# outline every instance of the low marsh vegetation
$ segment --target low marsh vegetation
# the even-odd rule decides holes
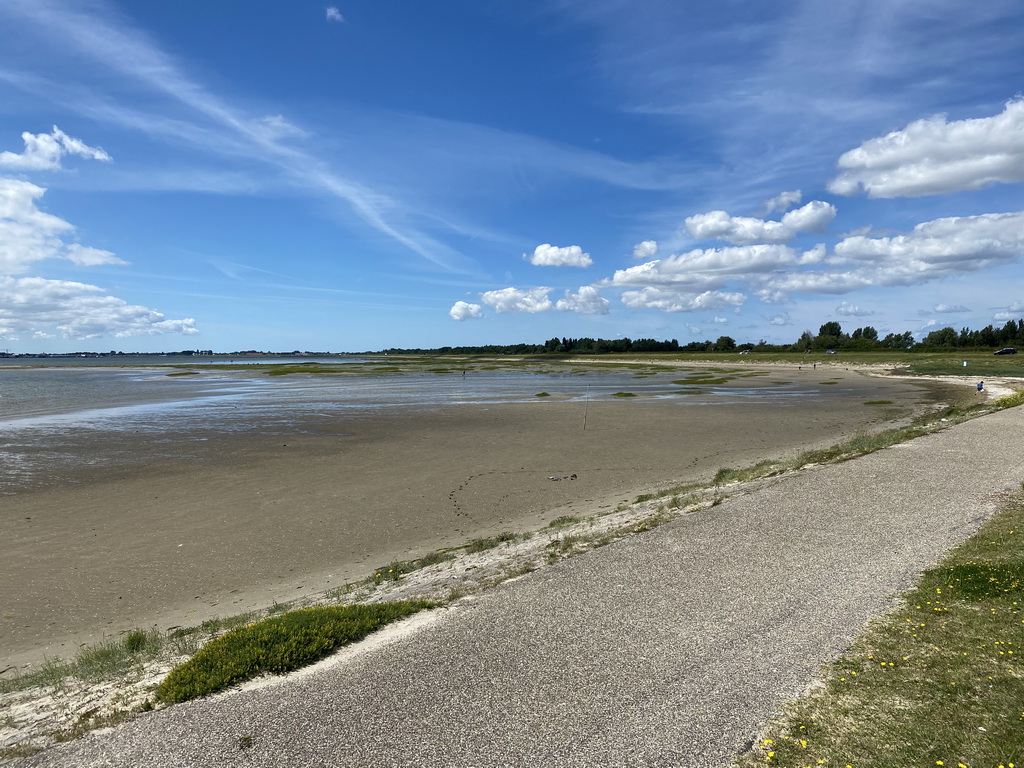
[[[284,674],[317,661],[343,645],[359,640],[384,625],[435,605],[425,599],[368,605],[322,606],[292,611],[235,629],[210,641],[186,662],[172,670],[155,691],[156,700],[166,702],[181,702],[213,693],[263,674]]]

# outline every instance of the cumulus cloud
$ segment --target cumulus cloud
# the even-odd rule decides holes
[[[0,152],[0,168],[16,170],[55,170],[61,168],[61,158],[69,154],[102,161],[110,161],[111,157],[101,149],[90,147],[80,140],[69,136],[54,125],[50,134],[32,134],[27,131],[21,134],[26,147],[22,153],[15,153],[8,151]]]
[[[172,333],[188,335],[198,334],[194,319],[168,320],[163,314],[143,306],[131,305],[121,299],[107,294],[98,286],[77,282],[30,277],[18,278],[6,276],[0,278],[0,336],[15,338],[20,334],[31,334],[33,338],[52,338],[45,328],[54,328],[65,338],[82,340],[104,336],[123,337]]]
[[[994,116],[948,122],[943,114],[912,122],[905,128],[871,140],[843,154],[836,163],[842,172],[829,182],[828,188],[832,193],[850,196],[865,192],[873,198],[914,197],[977,189],[999,183],[1024,182],[1024,100],[1018,99],[1007,103],[1002,113]]]
[[[961,305],[954,305],[938,304],[933,309],[934,312],[939,313],[966,313],[971,311],[968,307]]]
[[[720,288],[729,280],[762,273],[769,273],[784,267],[816,263],[822,260],[824,252],[817,249],[801,253],[789,246],[776,244],[760,244],[716,249],[697,249],[621,270],[617,270],[608,283],[617,286],[687,286],[694,289]]]
[[[836,307],[835,312],[838,316],[859,317],[868,316],[875,313],[870,310],[862,309],[862,308],[845,301],[843,301]]]
[[[325,8],[326,15],[326,19],[331,22],[344,22],[344,18],[338,8],[333,6]]]
[[[556,310],[576,312],[581,314],[598,315],[608,314],[610,302],[601,296],[599,289],[593,286],[581,286],[575,294],[566,289],[564,298],[558,300],[555,306]]]
[[[45,194],[45,189],[25,181],[0,177],[0,274],[11,275],[25,272],[36,262],[47,259],[66,259],[80,266],[91,266],[126,263],[110,252],[65,242],[63,237],[73,234],[75,228],[65,220],[40,210],[35,203]]]
[[[1000,311],[993,315],[993,321],[1005,322],[1011,320],[1019,320],[1024,319],[1024,302],[1019,301],[1015,301],[1004,310]]]
[[[789,326],[792,322],[790,316],[786,313],[782,313],[771,316],[769,319],[769,324],[777,326]]]
[[[802,194],[801,190],[794,190],[792,191],[785,191],[774,197],[770,198],[763,203],[761,210],[763,215],[768,215],[777,211],[787,211],[794,205],[799,204],[802,198]]]
[[[456,301],[449,311],[449,315],[456,321],[463,321],[469,319],[480,319],[484,317],[482,307],[478,304],[468,303],[464,301]]]
[[[812,201],[802,207],[788,212],[779,222],[749,217],[734,217],[723,211],[713,211],[688,217],[685,221],[685,225],[690,234],[701,239],[711,238],[720,239],[738,245],[756,243],[787,243],[800,232],[823,232],[838,213],[831,204],[820,201]]]
[[[538,266],[555,266],[588,267],[593,263],[589,254],[584,252],[580,246],[575,245],[564,247],[556,247],[550,244],[542,244],[537,246],[531,256],[523,255],[532,264]]]
[[[638,259],[651,259],[656,255],[658,248],[657,242],[653,240],[645,240],[635,245],[633,249],[633,258]]]
[[[713,317],[713,322],[717,324],[725,324],[729,322],[728,318],[717,316]]]
[[[481,301],[485,304],[492,307],[499,313],[505,314],[520,313],[538,313],[552,310],[553,306],[548,296],[552,288],[548,287],[541,287],[530,289],[517,289],[513,287],[491,291],[481,294]]]
[[[45,192],[43,188],[24,181],[0,177],[0,337],[14,339],[26,334],[35,339],[52,338],[55,331],[67,339],[88,339],[103,336],[122,337],[170,333],[189,335],[198,333],[194,319],[170,320],[158,311],[129,303],[106,293],[102,288],[87,283],[31,277],[13,277],[27,271],[37,262],[49,259],[61,259],[83,268],[126,263],[111,252],[65,240],[76,232],[74,226],[62,219],[39,209],[36,204]]]
[[[706,291],[700,294],[669,288],[647,287],[637,291],[625,291],[622,296],[623,305],[633,308],[652,308],[670,312],[713,311],[742,305],[746,297],[740,293],[716,291]]]
[[[910,233],[876,238],[857,236],[846,238],[836,245],[829,263],[844,268],[820,271],[791,272],[766,278],[762,288],[784,294],[791,292],[841,294],[872,286],[910,286],[962,273],[975,272],[989,267],[1014,263],[1024,254],[1024,211],[938,219],[917,225]]]

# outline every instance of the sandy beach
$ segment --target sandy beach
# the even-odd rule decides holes
[[[535,530],[559,514],[593,515],[656,487],[711,478],[723,466],[739,467],[887,426],[893,417],[976,394],[964,383],[885,378],[837,368],[826,371],[773,370],[771,376],[844,387],[849,394],[828,404],[760,401],[693,407],[676,400],[636,397],[588,404],[586,430],[582,404],[554,398],[519,404],[449,406],[303,424],[303,434],[226,434],[163,458],[148,455],[145,435],[119,435],[129,451],[137,440],[141,462],[127,467],[89,467],[86,454],[73,483],[62,482],[3,498],[4,537],[0,538],[0,583],[4,583],[0,624],[0,669],[36,664],[46,657],[72,655],[79,646],[132,628],[190,626],[217,615],[228,615],[313,593],[368,575],[374,567],[501,531]]]

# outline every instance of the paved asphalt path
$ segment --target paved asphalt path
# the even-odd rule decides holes
[[[999,505],[1002,492],[1019,489],[1024,477],[1024,407],[982,417],[939,433],[845,463],[812,469],[733,498],[716,507],[545,569],[438,612],[314,670],[278,682],[148,714],[114,731],[94,735],[23,761],[25,766],[274,766],[477,766],[726,766],[784,701],[801,691],[826,661],[843,651],[869,618],[879,614],[945,551],[966,537]]]

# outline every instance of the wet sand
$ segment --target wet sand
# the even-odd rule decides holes
[[[930,407],[928,403],[970,396],[966,386],[874,377],[836,370],[771,372],[774,378],[798,377],[805,384],[832,381],[849,392],[827,402],[767,400],[740,404],[689,406],[681,399],[631,398],[589,403],[584,431],[584,404],[553,399],[520,404],[460,406],[303,424],[306,434],[227,435],[153,458],[144,434],[117,438],[138,443],[139,464],[119,467],[83,467],[74,481],[2,498],[4,535],[0,539],[0,669],[37,663],[46,656],[71,656],[79,646],[136,627],[190,626],[217,615],[228,615],[313,593],[368,575],[374,567],[501,531],[534,529],[561,514],[593,515],[659,486],[710,478],[723,466],[739,467],[887,426],[885,415]],[[865,402],[885,399],[894,404],[882,407]]]

